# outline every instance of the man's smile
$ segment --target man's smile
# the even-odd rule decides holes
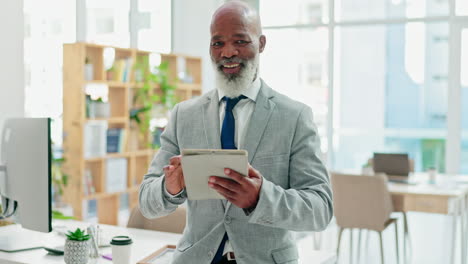
[[[242,64],[238,63],[225,63],[227,64],[222,64],[221,67],[222,71],[226,74],[235,74],[239,73],[242,67]]]

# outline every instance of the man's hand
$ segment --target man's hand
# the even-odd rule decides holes
[[[175,195],[177,194],[185,188],[185,184],[181,165],[181,156],[179,155],[177,156],[173,156],[170,160],[170,164],[163,167],[164,172],[165,176],[165,185],[166,189],[170,194]]]
[[[233,180],[215,176],[210,176],[208,185],[226,198],[226,199],[240,208],[254,208],[257,204],[259,197],[261,185],[262,185],[263,177],[259,172],[249,165],[248,176],[246,177],[233,170],[225,168],[224,173]]]

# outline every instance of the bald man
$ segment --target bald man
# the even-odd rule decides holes
[[[258,75],[259,57],[266,45],[266,37],[262,34],[260,18],[254,10],[242,2],[232,1],[221,6],[212,16],[210,53],[216,75],[216,89],[198,98],[183,102],[175,106],[169,123],[161,137],[161,148],[155,156],[140,188],[140,211],[148,218],[160,217],[171,213],[181,204],[187,201],[187,224],[174,256],[173,263],[219,264],[224,263],[254,264],[273,263],[298,263],[298,254],[294,239],[290,231],[320,231],[326,228],[333,215],[332,198],[328,174],[319,157],[320,147],[319,139],[310,108],[272,90]],[[180,155],[182,149],[222,149],[244,149],[248,151],[249,166],[248,175],[242,175],[227,167],[224,172],[230,179],[211,176],[207,184],[222,195],[226,200],[187,200]],[[278,72],[283,67],[279,61]]]

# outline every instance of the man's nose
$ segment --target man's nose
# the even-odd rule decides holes
[[[238,55],[239,52],[238,52],[237,48],[232,45],[225,45],[223,48],[221,55],[222,57],[227,58],[231,58]]]

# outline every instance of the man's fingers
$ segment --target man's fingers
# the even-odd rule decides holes
[[[248,175],[251,178],[261,178],[260,173],[249,164]]]
[[[232,180],[228,179],[220,178],[222,177],[211,176],[209,179],[209,183],[211,183],[219,185],[234,192],[238,192],[236,191],[240,188],[240,184]]]
[[[183,172],[181,167],[177,167],[170,165],[168,165],[163,168],[163,169],[166,176],[167,177],[172,179],[176,178],[180,178],[183,182]]]
[[[181,156],[179,154],[178,156],[174,156],[170,158],[170,165],[172,165],[176,166],[180,165],[181,161],[180,163],[181,158],[180,160]]]
[[[172,171],[174,168],[174,166],[172,165],[167,165],[163,167],[163,169],[165,173],[168,172]]]
[[[239,173],[238,172],[228,168],[226,168],[225,167],[224,172],[227,176],[231,178],[241,185],[245,183],[245,176]]]
[[[219,193],[225,197],[229,200],[234,198],[236,196],[236,192],[232,191],[233,190],[228,189],[217,183],[215,183],[209,182],[208,185]]]

